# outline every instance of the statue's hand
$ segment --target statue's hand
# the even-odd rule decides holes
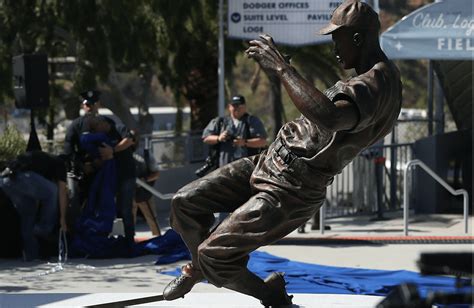
[[[289,66],[289,57],[281,54],[278,50],[271,36],[264,34],[260,36],[260,40],[253,40],[249,42],[250,46],[245,52],[249,58],[255,59],[260,65],[264,70],[268,70],[276,72],[281,72],[285,67]]]

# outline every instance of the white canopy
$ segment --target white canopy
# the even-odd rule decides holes
[[[389,57],[393,59],[422,59],[445,60],[472,60],[474,57],[474,33],[473,0],[444,0],[444,1],[428,4],[406,16],[381,35],[381,44],[382,48]]]

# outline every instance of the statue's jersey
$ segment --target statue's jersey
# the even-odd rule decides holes
[[[355,104],[359,113],[359,120],[355,127],[347,131],[328,132],[319,127],[317,123],[313,123],[303,116],[284,125],[281,129],[277,138],[281,138],[290,150],[307,163],[311,169],[314,169],[323,174],[332,176],[340,172],[359,153],[389,133],[398,117],[401,108],[402,92],[402,87],[398,70],[391,62],[380,62],[367,72],[345,82],[340,81],[325,91],[325,95],[332,101],[347,100]]]
[[[363,150],[382,138],[390,132],[397,118],[401,108],[402,88],[398,71],[392,62],[379,63],[367,72],[344,82],[340,81],[324,93],[333,102],[344,100],[352,102],[357,108],[359,115],[358,123],[351,130],[332,132],[325,129],[303,116],[284,125],[280,130],[275,141],[271,144],[265,153],[261,155],[251,177],[251,185],[258,191],[266,192],[267,198],[281,199],[283,195],[288,203],[292,197],[304,200],[308,204],[320,206],[324,200],[327,186],[331,184],[334,176],[338,173]]]

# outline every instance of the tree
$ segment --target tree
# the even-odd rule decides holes
[[[0,77],[4,80],[11,80],[11,59],[14,54],[45,52],[50,58],[72,56],[76,57],[76,65],[70,78],[74,86],[72,90],[76,97],[82,90],[96,87],[98,82],[105,85],[106,93],[102,102],[132,128],[137,127],[136,122],[131,115],[125,97],[119,87],[118,72],[129,72],[141,67],[151,67],[157,60],[157,30],[156,16],[151,12],[150,5],[155,1],[149,0],[90,0],[78,1],[56,0],[43,1],[37,0],[5,0],[0,3],[0,14],[1,38],[0,57],[3,61],[0,67]],[[0,86],[0,97],[12,97],[12,84],[4,82]],[[61,102],[60,94],[64,92],[53,88],[51,102]],[[76,104],[76,112],[78,116],[79,104]],[[61,85],[61,80],[55,79]],[[53,87],[58,85],[53,83]]]
[[[296,47],[280,46],[279,49],[290,58],[291,64],[297,67],[301,75],[311,83],[317,85],[320,90],[323,86],[328,87],[332,85],[340,79],[339,75],[343,74],[342,70],[336,60],[333,53],[331,44],[325,44],[323,45],[316,45],[300,47]],[[269,98],[272,108],[271,126],[273,127],[274,137],[278,131],[287,118],[282,100],[281,83],[279,78],[273,74],[264,72],[269,81]],[[256,85],[253,86],[255,91]]]
[[[89,88],[95,84],[95,77],[109,88],[109,98],[101,101],[118,116],[131,128],[137,129],[138,125],[130,113],[126,97],[120,90],[118,72],[128,72],[142,68],[150,68],[158,58],[157,41],[157,34],[158,30],[155,16],[151,11],[152,0],[138,0],[134,1],[120,0],[102,0],[72,1],[62,0],[62,8],[64,13],[63,17],[68,23],[71,34],[77,41],[77,63],[78,67],[76,77],[78,81],[75,86],[77,92],[85,88]]]
[[[56,1],[18,1],[6,0],[0,3],[0,26],[2,30],[0,36],[2,42],[0,49],[0,56],[1,60],[0,71],[0,77],[3,80],[12,80],[12,69],[11,65],[13,56],[21,54],[43,53],[53,57],[63,54],[66,52],[68,46],[61,41],[63,40],[55,35],[55,28],[60,24],[60,20]],[[55,115],[59,107],[59,101],[56,95],[57,91],[57,85],[52,82],[50,105],[46,110],[40,110],[40,119],[47,123],[47,134],[49,139],[52,139],[52,134],[55,124]],[[8,82],[3,82],[0,86],[0,95],[2,101],[11,99],[13,95],[12,90],[12,84]],[[49,117],[49,121],[44,121],[45,116]]]
[[[155,1],[153,5],[154,11],[161,19],[160,25],[159,40],[160,51],[158,64],[159,68],[159,79],[162,84],[171,88],[175,94],[176,101],[180,101],[180,95],[190,102],[191,112],[191,130],[198,130],[204,128],[211,119],[217,115],[218,81],[217,77],[218,59],[218,34],[217,9],[218,1],[212,0],[196,0],[192,1],[180,0],[172,1]],[[225,51],[226,71],[235,63],[235,54],[243,50],[243,45],[241,41],[226,41]]]

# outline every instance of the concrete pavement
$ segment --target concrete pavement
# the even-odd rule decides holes
[[[306,228],[306,233],[293,232],[277,244],[263,247],[259,250],[293,260],[324,265],[378,269],[417,271],[416,262],[422,252],[473,252],[472,230],[467,238],[463,232],[462,215],[435,215],[413,216],[410,230],[411,238],[423,236],[426,240],[403,241],[403,222],[400,213],[387,215],[388,220],[378,221],[366,216],[349,217],[329,219],[330,230],[323,235],[317,230],[310,230],[310,224]],[[173,277],[161,274],[162,271],[179,266],[185,262],[162,266],[154,266],[156,256],[150,255],[131,259],[109,259],[103,260],[71,259],[61,268],[51,259],[49,264],[43,261],[26,263],[19,260],[10,260],[0,259],[0,307],[9,307],[1,304],[7,293],[10,299],[20,300],[22,295],[32,296],[49,294],[51,298],[50,304],[54,302],[54,296],[61,294],[86,294],[139,293],[158,294]],[[208,284],[202,283],[196,286],[192,293],[229,293],[227,289],[220,289]],[[150,235],[142,221],[138,227],[137,237],[146,237]],[[376,239],[401,238],[398,242]],[[355,239],[359,237],[360,241],[347,241],[348,238]],[[429,240],[436,236],[442,241]],[[161,228],[166,229],[165,223],[161,221]],[[332,242],[323,242],[328,239],[338,239]],[[471,227],[474,221],[470,216],[469,221]],[[465,240],[456,242],[456,238]]]

